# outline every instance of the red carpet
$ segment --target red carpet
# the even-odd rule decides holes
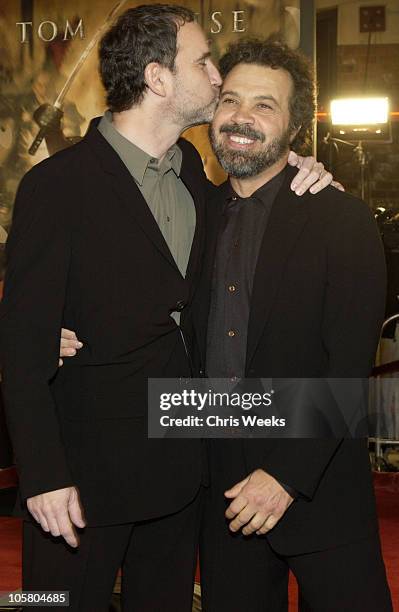
[[[399,473],[394,474],[375,474],[375,482],[383,552],[393,599],[395,612],[399,612]],[[21,525],[18,519],[7,517],[0,517],[0,592],[19,589],[21,582]],[[294,579],[290,579],[290,612],[296,612],[297,591]]]
[[[21,584],[21,523],[19,519],[8,517],[0,517],[0,591],[12,591],[20,588]]]
[[[375,484],[378,512],[382,543],[383,554],[387,570],[387,573],[393,599],[395,612],[399,612],[399,473],[390,474],[388,473],[375,474]]]

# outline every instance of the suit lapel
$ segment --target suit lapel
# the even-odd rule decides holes
[[[196,324],[196,332],[201,353],[202,362],[205,364],[206,358],[206,347],[208,323],[215,258],[218,238],[222,220],[223,206],[229,191],[229,183],[226,181],[216,189],[214,194],[206,204],[206,209],[205,230],[206,234],[205,241],[205,252],[199,290],[201,294],[194,313]]]
[[[193,166],[190,163],[190,159],[184,153],[184,147],[181,147],[183,151],[183,159],[180,177],[193,198],[196,214],[196,222],[194,235],[188,263],[186,275],[186,279],[191,281],[195,278],[199,264],[202,258],[205,233],[205,198],[203,181],[198,179],[195,175]]]
[[[297,170],[288,167],[284,182],[275,200],[261,245],[256,266],[252,294],[248,330],[246,365],[248,369],[255,352],[283,278],[284,269],[288,258],[307,220],[308,210],[306,203],[308,195],[298,197],[290,188],[290,184]]]
[[[92,151],[100,162],[105,173],[109,175],[111,187],[117,195],[128,215],[133,218],[135,222],[139,224],[141,228],[154,245],[181,277],[181,274],[158,225],[151,211],[134,180],[125,165],[112,147],[100,133],[97,128],[100,119],[95,119],[91,123],[88,131],[84,139],[90,147]]]
[[[133,216],[135,220],[141,227],[144,232],[158,250],[176,270],[180,274],[179,270],[160,229],[150,209],[135,182],[128,172],[127,175],[114,176],[113,188],[129,214]]]

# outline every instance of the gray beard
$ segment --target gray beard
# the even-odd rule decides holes
[[[208,124],[212,121],[217,105],[217,100],[215,100],[206,106],[200,108],[188,110],[186,108],[180,109],[172,108],[169,113],[175,122],[182,126],[183,130],[199,125]]]
[[[174,90],[175,94],[174,99],[170,104],[169,108],[164,110],[167,116],[168,114],[172,121],[179,125],[183,131],[188,128],[209,123],[212,121],[218,102],[218,95],[215,88],[215,98],[209,103],[201,107],[193,108],[194,97],[188,94],[185,96],[178,93],[184,91],[183,83],[176,73]]]
[[[235,151],[231,150],[219,143],[216,139],[214,131],[210,125],[209,130],[209,136],[212,148],[220,164],[227,174],[235,178],[247,178],[256,176],[279,161],[286,153],[290,143],[290,136],[288,130],[281,136],[274,139],[261,151],[255,153],[244,151]]]
[[[212,103],[212,104],[202,108],[190,113],[182,113],[182,123],[186,126],[185,129],[196,126],[205,124],[209,124],[212,120],[215,112],[216,103]]]

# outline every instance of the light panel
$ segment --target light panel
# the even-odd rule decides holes
[[[386,124],[389,119],[389,102],[387,97],[359,97],[353,98],[336,99],[331,101],[331,119],[332,125],[368,126],[379,124]]]

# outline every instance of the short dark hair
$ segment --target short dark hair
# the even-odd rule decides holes
[[[289,101],[290,121],[290,132],[300,128],[294,140],[291,144],[292,148],[298,152],[308,143],[316,110],[315,89],[315,82],[311,62],[302,54],[293,50],[278,40],[270,38],[265,40],[257,39],[243,39],[230,45],[218,64],[223,80],[233,68],[239,64],[254,64],[275,69],[285,69],[290,75],[293,82],[293,90]]]
[[[173,71],[175,67],[175,60],[177,53],[177,34],[179,27],[185,23],[194,21],[195,14],[189,9],[175,5],[161,4],[152,5],[142,5],[125,11],[105,34],[100,43],[99,51],[101,79],[107,94],[107,103],[110,110],[116,112],[127,110],[141,101],[146,87],[144,76],[145,67],[152,62],[157,62]]]

